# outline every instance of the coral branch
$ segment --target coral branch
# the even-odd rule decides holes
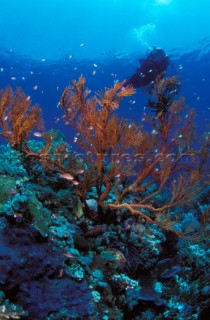
[[[114,211],[126,218],[128,214],[137,214],[144,223],[154,224],[181,237],[190,240],[197,239],[201,236],[190,228],[184,231],[177,231],[176,227],[179,226],[179,218],[174,219],[172,212],[176,207],[191,206],[195,200],[202,184],[206,180],[205,168],[208,158],[208,146],[207,135],[203,139],[200,150],[194,150],[195,133],[194,116],[194,111],[187,109],[183,97],[176,102],[174,98],[180,89],[180,83],[175,77],[164,79],[157,79],[152,95],[154,101],[149,101],[148,105],[153,112],[153,116],[144,115],[144,119],[150,124],[152,130],[146,131],[142,125],[126,119],[120,119],[116,112],[122,99],[135,93],[131,86],[124,87],[124,82],[116,82],[113,87],[88,98],[90,91],[85,88],[85,79],[81,76],[78,81],[73,81],[72,85],[65,89],[61,98],[60,105],[64,113],[66,123],[77,131],[77,141],[79,148],[86,152],[82,160],[69,154],[68,146],[56,131],[52,131],[42,134],[44,141],[39,153],[29,148],[28,140],[31,130],[41,126],[40,108],[36,105],[31,107],[31,102],[19,88],[14,94],[10,87],[0,93],[0,125],[2,129],[1,135],[7,139],[13,148],[19,149],[25,156],[26,160],[36,159],[46,172],[54,172],[59,173],[61,178],[67,179],[74,188],[85,214],[90,218],[96,220],[100,223],[104,223],[104,219],[108,219],[109,213]],[[98,206],[97,214],[92,213],[87,201],[87,194],[94,188],[96,192],[94,197]],[[208,219],[201,219],[202,225],[200,230],[203,235]]]
[[[94,177],[92,186],[96,186],[98,191],[98,198],[99,212],[109,209],[114,210],[126,209],[132,214],[138,214],[148,223],[152,223],[181,236],[174,228],[175,223],[170,215],[170,210],[176,206],[191,205],[197,194],[203,177],[200,169],[202,161],[194,163],[193,157],[198,155],[204,159],[204,152],[192,150],[195,136],[194,129],[194,115],[192,111],[187,112],[183,97],[176,102],[173,97],[180,91],[180,83],[175,77],[164,79],[157,79],[154,88],[153,95],[154,101],[149,101],[148,105],[155,113],[155,117],[146,117],[153,128],[151,132],[147,132],[139,125],[124,119],[118,119],[117,115],[113,114],[119,106],[121,99],[134,93],[132,87],[123,88],[123,83],[118,83],[111,89],[87,99],[89,90],[84,88],[85,81],[82,76],[78,82],[74,81],[73,86],[69,86],[65,89],[61,99],[61,107],[64,112],[67,123],[79,132],[78,145],[91,154],[92,162],[91,168]],[[167,198],[159,204],[158,198],[162,193],[167,193]],[[109,198],[111,192],[115,194],[115,201],[110,203]],[[83,196],[85,199],[85,180],[81,183],[83,190]],[[185,119],[182,118],[185,111]],[[186,233],[183,237],[187,238]],[[184,161],[188,157],[188,161]]]
[[[6,90],[2,90],[0,93],[0,126],[2,129],[1,135],[5,137],[9,142],[13,148],[21,149],[24,144],[27,145],[28,138],[30,133],[34,129],[41,129],[43,124],[41,117],[41,110],[38,105],[31,106],[31,102],[30,98],[25,95],[20,88],[16,89],[15,94],[10,87],[7,87]]]

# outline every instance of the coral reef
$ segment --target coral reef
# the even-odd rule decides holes
[[[134,92],[133,87],[123,87],[124,83],[116,83],[112,88],[88,98],[89,90],[84,88],[86,80],[82,77],[65,89],[61,99],[61,107],[64,112],[66,123],[78,130],[77,143],[85,152],[77,158],[62,134],[55,130],[39,133],[41,141],[29,140],[31,131],[41,126],[40,110],[38,106],[30,107],[30,101],[19,88],[14,94],[9,87],[0,93],[0,121],[1,133],[10,143],[0,147],[0,182],[1,186],[0,203],[0,319],[50,319],[125,320],[152,319],[203,320],[208,312],[210,293],[208,280],[209,276],[208,260],[209,256],[208,242],[209,222],[209,190],[206,172],[208,157],[208,142],[205,134],[200,148],[194,149],[194,112],[186,109],[184,99],[174,100],[180,89],[180,83],[176,78],[158,79],[154,87],[153,100],[148,102],[148,109],[153,111],[153,116],[145,114],[144,118],[150,125],[151,130],[128,120],[118,118],[116,111],[121,100]],[[22,125],[18,130],[18,116]]]
[[[85,160],[88,168],[82,179],[78,179],[77,192],[86,209],[87,208],[86,193],[91,187],[97,187],[98,219],[102,220],[105,211],[126,209],[132,214],[136,214],[149,224],[155,224],[184,238],[199,238],[196,229],[194,235],[192,226],[183,232],[177,228],[178,221],[172,218],[170,214],[171,209],[177,206],[191,205],[196,197],[205,174],[201,166],[205,160],[207,151],[205,145],[199,150],[193,150],[194,136],[194,111],[188,111],[183,121],[183,112],[187,110],[183,97],[176,101],[172,98],[179,92],[180,83],[176,78],[158,79],[155,84],[152,96],[158,101],[154,102],[149,101],[149,105],[156,113],[156,118],[145,115],[152,126],[152,131],[148,132],[143,129],[142,125],[138,125],[125,119],[119,119],[115,113],[122,98],[133,94],[132,86],[123,87],[123,83],[117,82],[112,89],[108,89],[102,94],[94,96],[88,99],[89,90],[84,88],[85,80],[82,76],[78,82],[73,81],[73,86],[69,86],[65,89],[61,99],[61,107],[65,114],[65,122],[78,131],[77,141],[80,148],[88,152],[88,156]],[[162,197],[160,202],[156,201],[163,193],[167,193],[167,198]],[[110,193],[114,193],[114,201],[110,201]],[[200,158],[198,162],[192,161],[195,156]],[[201,237],[204,230],[201,225]]]

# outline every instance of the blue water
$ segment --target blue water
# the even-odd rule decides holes
[[[209,90],[210,86],[210,26],[208,22],[210,9],[210,2],[206,0],[195,1],[187,0],[91,0],[14,0],[6,1],[0,0],[0,87],[4,87],[9,84],[13,87],[21,86],[27,95],[31,96],[33,103],[38,103],[42,107],[45,120],[46,129],[53,128],[60,129],[67,135],[67,139],[71,142],[72,136],[71,130],[63,125],[60,110],[56,107],[65,86],[82,74],[86,77],[88,86],[92,91],[99,90],[109,87],[117,80],[122,81],[134,73],[138,66],[138,60],[146,57],[146,51],[154,46],[161,46],[169,56],[174,67],[168,69],[168,75],[174,74],[174,70],[179,76],[182,83],[182,93],[185,97],[188,104],[197,110],[197,126],[203,129],[208,121],[208,114],[210,106]],[[128,101],[122,104],[118,114],[128,118],[140,119],[149,96],[138,89],[136,94],[132,98],[133,104]]]

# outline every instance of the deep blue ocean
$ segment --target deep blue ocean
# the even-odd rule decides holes
[[[37,103],[42,107],[46,129],[53,128],[59,129],[67,135],[67,140],[71,142],[72,134],[71,130],[64,127],[60,111],[57,106],[63,90],[74,79],[78,79],[81,74],[86,78],[87,85],[92,92],[106,88],[111,87],[115,81],[123,81],[134,73],[139,65],[139,59],[144,59],[148,50],[155,46],[163,48],[173,64],[168,69],[166,75],[178,75],[182,84],[181,94],[186,97],[186,102],[197,110],[197,123],[198,129],[203,129],[208,122],[210,103],[209,93],[210,83],[210,26],[208,22],[210,7],[209,1],[173,0],[95,0],[90,1],[70,0],[14,0],[6,1],[0,0],[0,85],[2,89],[9,84],[13,87],[21,86],[27,95],[31,96],[33,103]],[[131,100],[123,103],[120,108],[119,113],[123,117],[140,120],[148,99],[147,94],[138,89]]]

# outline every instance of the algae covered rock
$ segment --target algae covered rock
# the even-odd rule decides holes
[[[34,224],[36,228],[43,236],[47,236],[49,232],[49,227],[51,223],[51,213],[47,208],[43,207],[42,203],[39,201],[34,193],[33,192],[30,196],[30,199],[28,205],[29,210],[31,215],[34,220]]]
[[[0,203],[2,203],[8,200],[10,196],[10,190],[15,190],[16,179],[12,177],[10,177],[6,175],[0,175]]]

